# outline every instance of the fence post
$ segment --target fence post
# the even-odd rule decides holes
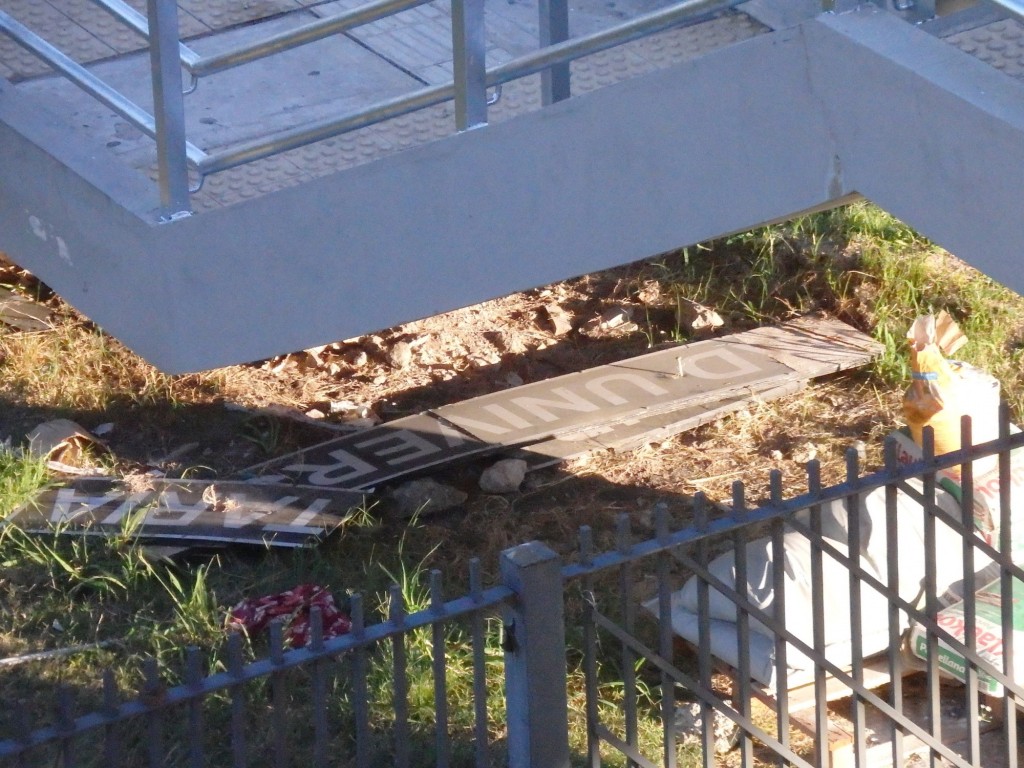
[[[541,542],[530,542],[502,552],[500,567],[503,584],[516,593],[506,621],[506,635],[504,640],[509,761],[510,768],[569,768],[569,758],[563,587],[560,558]]]

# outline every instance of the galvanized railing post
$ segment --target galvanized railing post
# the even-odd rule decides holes
[[[539,542],[530,542],[502,552],[500,565],[502,582],[517,595],[511,602],[504,638],[508,740],[508,763],[511,768],[568,768],[570,761],[568,734],[563,586],[560,559],[550,548]]]
[[[551,45],[563,42],[569,39],[568,0],[539,0],[539,47],[543,49]],[[570,98],[570,63],[564,62],[550,67],[542,71],[542,102],[544,106]]]
[[[453,72],[455,91],[455,110],[457,130],[462,131],[487,124],[486,63],[486,49],[483,0],[452,0]]]
[[[174,0],[147,0],[150,57],[162,218],[168,220],[192,212],[190,207],[183,92],[179,48],[177,6]]]

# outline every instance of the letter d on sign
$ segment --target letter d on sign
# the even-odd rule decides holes
[[[684,375],[705,379],[716,380],[733,379],[753,374],[760,373],[762,369],[754,363],[741,357],[732,351],[724,349],[713,349],[683,360],[682,365]]]

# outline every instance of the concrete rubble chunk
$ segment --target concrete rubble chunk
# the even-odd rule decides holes
[[[392,490],[389,495],[390,500],[400,515],[406,517],[429,514],[446,510],[460,505],[466,501],[468,494],[453,487],[429,478],[423,478],[406,482]]]
[[[527,462],[522,459],[502,459],[483,471],[478,484],[482,490],[488,493],[500,494],[517,492],[520,488],[527,472]]]

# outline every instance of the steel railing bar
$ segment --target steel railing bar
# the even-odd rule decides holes
[[[596,634],[592,617],[596,607],[595,602],[593,577],[587,576],[582,580],[583,598],[583,656],[585,699],[585,709],[587,725],[587,764],[591,768],[599,768],[601,762],[600,753],[600,738],[598,734],[599,718],[598,704],[597,653]],[[593,538],[590,526],[581,526],[578,536],[579,542],[579,554],[581,561],[588,562],[593,555]],[[627,687],[624,680],[624,692]]]
[[[271,674],[270,679],[272,716],[271,731],[273,746],[273,764],[275,768],[283,768],[287,765],[289,756],[288,743],[288,725],[287,680],[283,672],[276,671]],[[276,620],[269,625],[269,647],[271,664],[278,669],[282,666],[284,651],[283,626],[281,620]]]
[[[674,636],[671,623],[671,589],[669,581],[671,560],[669,551],[658,552],[656,563],[657,595],[659,611],[658,615],[669,619],[659,622],[659,650],[662,658],[673,660]],[[673,678],[663,670],[661,677],[661,714],[663,726],[663,765],[667,768],[676,768],[675,719],[675,695]],[[655,517],[656,537],[662,541],[668,538],[669,532],[667,504],[660,502],[655,505]]]
[[[311,678],[311,701],[313,728],[312,765],[316,768],[324,768],[328,761],[327,687],[326,682],[326,660],[319,658],[312,663]],[[324,641],[323,634],[323,616],[320,606],[313,606],[310,611],[310,647],[314,652],[322,650]]]
[[[634,650],[659,670],[713,706],[722,704],[720,698],[711,690],[677,668],[639,640],[625,632],[613,621],[598,613],[594,616],[598,626],[623,642],[629,643]],[[789,749],[785,749],[774,737],[730,707],[717,706],[716,710],[782,757],[799,766],[813,767]],[[865,698],[868,704],[880,710],[883,715],[893,718],[897,715],[887,703],[873,691],[857,683],[841,668],[824,659],[817,662],[824,671],[857,694]],[[910,720],[904,720],[905,727],[927,746],[953,763],[958,768],[973,768],[963,758],[950,747],[937,740],[926,730]],[[796,642],[796,646],[806,653],[810,650],[803,642]],[[827,749],[823,765],[828,766]]]
[[[359,768],[366,768],[370,763],[370,736],[368,694],[368,661],[365,641],[367,634],[364,615],[363,598],[360,593],[354,593],[350,599],[350,606],[352,622],[352,635],[359,643],[353,651],[352,672],[352,702],[355,742],[355,765]]]
[[[998,460],[1000,484],[999,499],[1000,517],[999,548],[1000,553],[1012,553],[1014,540],[1012,526],[1012,458],[1009,450],[1000,451]],[[1009,571],[1002,568],[1000,580],[1001,602],[1000,610],[1003,650],[1003,672],[1008,677],[1014,676],[1014,612],[1015,582]],[[1017,719],[1015,715],[1016,704],[1014,698],[1008,689],[1004,689],[1002,701],[1004,744],[1018,744]],[[999,434],[1000,440],[1006,440],[1010,434],[1010,407],[1004,402],[1000,404],[1000,416]],[[1010,749],[1007,753],[1007,768],[1017,768],[1018,755],[1016,750]]]
[[[104,764],[108,766],[121,766],[122,746],[118,727],[114,721],[104,726]],[[120,694],[113,671],[108,669],[103,672],[103,700],[102,713],[108,715],[116,715],[120,705]]]
[[[245,669],[242,657],[242,636],[238,633],[232,633],[228,639],[228,653],[227,672],[233,683],[230,689],[231,706],[230,737],[233,764],[234,768],[245,768],[248,762],[247,757],[247,743],[245,727]]]
[[[598,724],[597,727],[598,732],[597,736],[602,740],[607,742],[614,748],[627,757],[630,764],[640,766],[640,768],[660,768],[656,764],[647,759],[635,746],[619,738],[605,726]]]
[[[786,643],[776,637],[775,648],[775,672],[778,683],[776,687],[776,699],[777,703],[776,724],[779,740],[782,745],[789,749],[789,709],[787,677],[788,671],[788,656]],[[775,619],[781,624],[785,623],[786,608],[785,581],[785,570],[781,568],[773,568],[773,593],[772,608]],[[770,532],[772,559],[773,563],[780,563],[785,561],[784,532],[784,522],[780,519],[772,520]],[[780,470],[772,470],[770,477],[770,499],[773,504],[780,503],[782,499],[782,476]],[[698,558],[705,565],[706,560]]]
[[[754,738],[800,768],[814,768],[789,748],[784,748],[773,736],[762,729],[750,719],[731,707],[725,706],[721,699],[715,692],[687,674],[676,668],[673,664],[635,637],[627,633],[614,622],[595,611],[595,620],[599,626],[621,642],[629,644],[638,655],[642,656],[667,678],[679,684],[733,722]]]
[[[891,707],[902,717],[903,709],[903,666],[901,653],[902,635],[900,628],[900,610],[896,604],[889,600],[888,609],[889,648],[888,659],[890,682],[889,690]],[[899,566],[898,537],[899,523],[897,511],[897,486],[888,483],[885,487],[887,583],[889,594],[899,594]],[[892,440],[887,440],[884,446],[884,464],[887,471],[895,476],[898,466],[897,444]],[[903,758],[903,730],[898,721],[893,724],[892,753],[893,764],[897,765]]]
[[[213,55],[202,56],[192,63],[183,62],[193,75],[204,76],[219,72],[319,40],[430,2],[430,0],[382,0],[361,6],[341,14],[306,24],[291,30],[267,37],[250,44],[240,45]]]
[[[391,636],[392,653],[394,732],[393,731],[394,763],[398,768],[409,768],[411,756],[410,748],[409,703],[408,699],[409,687],[407,668],[406,630]],[[405,630],[405,604],[400,585],[392,584],[389,589],[389,622],[398,629]]]
[[[634,747],[638,746],[638,724],[636,674],[636,657],[627,646],[622,646],[621,657],[624,688],[624,699],[625,739],[627,744]],[[619,570],[619,610],[626,631],[633,632],[635,628],[636,614],[636,606],[634,584],[634,570],[631,562],[625,562]],[[625,554],[629,552],[632,538],[629,515],[621,512],[616,518],[616,546],[619,552]],[[629,761],[626,768],[635,768],[635,763]]]
[[[744,718],[751,719],[750,665],[750,615],[744,610],[737,608],[736,624],[737,632],[738,657],[737,678],[733,686],[737,692],[734,705]],[[734,587],[737,592],[747,593],[748,577],[746,550],[748,539],[748,527],[744,525],[746,508],[744,486],[741,481],[735,481],[732,485],[732,515],[740,524],[733,532],[732,539],[734,558]],[[753,745],[748,733],[742,733],[740,740],[740,765],[746,768],[753,768]]]
[[[849,578],[851,645],[851,674],[856,681],[862,684],[864,679],[863,658],[863,619],[861,582],[857,574],[858,569],[849,569]],[[854,490],[847,498],[848,521],[847,530],[847,550],[859,565],[862,559],[861,495]],[[854,733],[854,757],[856,765],[866,765],[866,710],[863,700],[854,694],[851,704]],[[847,484],[855,488],[859,482],[859,465],[857,450],[851,447],[846,453]]]
[[[205,760],[203,744],[204,738],[203,699],[197,696],[188,703],[188,739],[189,765],[193,768],[203,768]],[[185,674],[185,684],[196,691],[202,687],[202,662],[201,653],[197,647],[189,647],[186,653]]]
[[[710,627],[707,622],[701,621],[698,625],[698,678],[701,685],[708,689],[711,688],[712,671]],[[702,730],[701,737],[704,767],[711,768],[715,763],[715,745],[714,722],[715,712],[711,705],[702,699],[700,703],[702,720]],[[696,492],[693,501],[693,512],[695,524],[699,531],[705,530],[708,523],[708,514],[706,498],[704,492]],[[710,597],[708,583],[702,579],[697,580],[697,594],[698,616],[708,616],[710,612]],[[704,568],[709,564],[711,557],[707,537],[701,537],[696,545],[696,557]]]
[[[149,24],[146,16],[121,0],[91,0],[94,4],[102,8],[130,28],[149,40]],[[178,49],[181,64],[189,70],[200,58],[199,54],[179,41]]]
[[[455,90],[455,116],[457,130],[462,131],[485,125],[488,119],[487,112],[488,102],[486,80],[486,46],[484,20],[484,0],[452,0],[453,83]]]
[[[538,0],[539,48],[544,49],[569,39],[569,9],[567,0]],[[570,98],[570,66],[567,61],[542,70],[541,75],[541,104],[545,106]]]
[[[450,746],[448,728],[448,701],[447,692],[445,624],[441,621],[437,621],[431,626],[432,654],[432,666],[434,681],[435,735],[435,768],[448,768],[450,761]],[[441,572],[435,568],[429,574],[430,609],[438,614],[442,613],[444,604]]]
[[[747,597],[739,593],[730,585],[715,576],[694,558],[684,553],[678,553],[676,559],[701,580],[705,580],[740,609],[749,612],[751,616],[811,658],[821,658],[819,654],[801,638],[776,621],[773,614],[750,602]],[[901,600],[899,604],[908,606],[908,614],[931,634],[941,635],[943,643],[947,644],[952,651],[970,658],[976,664],[984,668],[985,672],[997,682],[1010,687],[1015,695],[1024,699],[1024,687],[1011,676],[1004,675],[1002,671],[990,666],[988,662],[976,654],[972,654],[964,644],[951,635],[932,618],[912,608]],[[814,602],[814,615],[824,616],[824,608],[819,606],[813,599],[813,585],[820,582],[816,580],[812,583],[812,602]],[[816,547],[812,547],[812,576],[813,574],[813,554]],[[889,600],[896,600],[894,596],[889,596]]]
[[[73,695],[69,687],[61,684],[56,691],[56,711],[55,715],[58,731],[70,731],[74,720],[74,708]],[[73,736],[69,736],[60,740],[59,744],[60,768],[74,768],[77,764],[76,753],[73,742]]]
[[[976,616],[976,600],[972,599],[978,588],[975,578],[973,536],[962,536],[964,615],[965,644],[974,655],[977,651]],[[968,746],[970,763],[974,766],[979,766],[980,735],[978,714],[979,710],[978,687],[979,678],[977,666],[965,660],[965,703],[969,733]],[[974,480],[973,463],[968,461],[961,465],[961,505],[962,523],[965,529],[974,527]],[[971,419],[966,415],[961,418],[961,445],[969,446],[973,443]]]
[[[929,631],[926,636],[927,716],[932,736],[941,742],[942,718],[940,696],[940,675],[938,653],[939,643],[937,634]],[[934,471],[926,471],[923,477],[923,503],[925,524],[924,539],[926,552],[937,552],[936,515],[937,506],[935,502],[936,486],[936,476]],[[937,565],[934,557],[927,557],[925,565],[925,609],[928,616],[936,616],[940,607],[936,592],[937,574]],[[922,448],[925,462],[934,457],[934,434],[932,428],[926,426],[923,431]],[[936,763],[933,751],[931,765]]]
[[[825,658],[825,618],[824,595],[823,556],[822,548],[816,539],[812,539],[811,558],[812,639],[813,653],[812,658],[816,660]],[[826,671],[823,665],[815,663],[814,676],[814,696],[815,700],[814,733],[816,761],[820,768],[825,768],[828,760],[828,735],[829,725],[827,704]],[[820,463],[813,459],[807,466],[808,495],[819,497],[821,492],[820,477]],[[810,506],[810,529],[815,537],[821,536],[822,528],[822,507],[819,502]]]
[[[476,768],[490,768],[489,747],[486,663],[486,640],[482,610],[477,610],[471,614],[471,626],[473,661],[474,738],[474,755]],[[480,559],[473,557],[469,563],[470,599],[482,604],[482,581]]]
[[[160,768],[164,763],[162,712],[160,708],[147,706],[147,713],[145,717],[148,761],[151,768]],[[164,689],[159,674],[157,659],[149,658],[144,664],[143,674],[144,680],[141,696],[148,702],[158,701]]]
[[[0,10],[0,29],[17,43],[60,72],[71,82],[114,111],[151,138],[156,138],[157,130],[154,117],[105,83],[58,49],[30,30],[4,11]],[[186,151],[189,162],[197,165],[207,157],[204,151],[190,144],[186,144]]]
[[[365,109],[339,118],[327,118],[241,144],[232,149],[208,155],[196,168],[204,175],[218,172],[390,119],[452,100],[456,91],[454,82],[424,88],[413,93],[380,102]],[[642,16],[630,22],[590,35],[572,39],[535,53],[529,54],[487,71],[486,86],[493,87],[541,71],[555,64],[563,63],[622,44],[670,27],[702,13],[725,10],[738,4],[741,0],[686,0],[670,8]]]
[[[147,0],[150,35],[149,55],[156,141],[159,189],[164,218],[171,218],[191,211],[189,186],[187,145],[180,61],[177,47],[179,42],[177,6],[174,0]]]
[[[754,525],[782,517],[795,527],[800,527],[800,522],[792,519],[794,513],[810,508],[815,504],[825,504],[842,499],[850,494],[851,489],[845,482],[819,490],[818,495],[804,494],[791,498],[778,507],[770,505],[753,510],[747,515],[747,524]],[[1013,450],[1024,447],[1024,431],[1010,436],[1007,444],[1000,445],[998,440],[976,446],[968,451],[959,451],[907,464],[900,468],[900,478],[910,478],[957,465],[967,460],[996,454],[1000,449]],[[713,537],[729,533],[739,524],[726,517],[709,522],[706,531],[699,531],[692,525],[680,529],[670,534],[664,543],[657,538],[638,543],[632,548],[630,556],[633,560],[645,559],[663,550],[691,544],[702,536]],[[613,550],[596,556],[591,565],[585,568],[576,562],[563,567],[563,578],[567,580],[579,577],[586,571],[599,571],[621,565],[624,555]],[[862,477],[860,483],[861,488],[881,487],[894,481],[882,470]],[[974,542],[977,548],[992,559],[1005,562],[1006,558],[1000,559],[999,552],[979,538]],[[959,522],[947,518],[943,511],[936,509],[933,513],[956,530]],[[1024,579],[1024,569],[1007,563],[1016,577]],[[870,578],[870,574],[860,573],[861,579]],[[919,492],[917,498],[924,498]]]

